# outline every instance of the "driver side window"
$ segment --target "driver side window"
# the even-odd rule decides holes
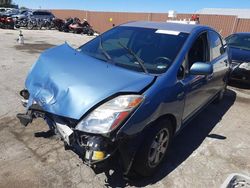
[[[190,69],[193,64],[197,62],[208,62],[210,61],[209,57],[209,50],[207,37],[207,33],[205,32],[206,33],[202,33],[194,42],[192,46],[186,56],[179,70],[177,75],[178,79],[182,79],[185,78],[186,75],[188,75]]]
[[[193,64],[197,62],[208,62],[209,60],[209,51],[207,37],[207,33],[202,33],[195,41],[189,51],[187,57],[188,68],[190,69]]]

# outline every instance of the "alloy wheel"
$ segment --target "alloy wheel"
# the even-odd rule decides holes
[[[158,132],[153,140],[152,144],[151,144],[148,156],[148,163],[151,168],[153,168],[157,166],[162,160],[164,157],[168,147],[169,143],[169,138],[170,134],[168,129],[167,128],[163,128],[165,129],[162,129]]]

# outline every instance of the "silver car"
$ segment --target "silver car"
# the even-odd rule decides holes
[[[47,19],[52,19],[56,17],[50,12],[45,10],[35,10],[37,11],[33,11],[30,15],[29,18],[34,19],[38,19],[42,20]]]

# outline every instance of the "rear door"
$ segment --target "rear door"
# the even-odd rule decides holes
[[[229,69],[228,59],[228,55],[224,49],[221,37],[220,36],[217,32],[213,31],[209,31],[208,34],[209,43],[210,49],[210,62],[213,66],[213,70],[214,70],[212,75],[207,76],[208,82],[207,90],[209,98],[213,97],[224,87],[227,76],[227,73]]]

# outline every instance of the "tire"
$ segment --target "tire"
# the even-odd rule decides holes
[[[28,22],[27,27],[28,30],[32,30],[34,26],[32,22]]]
[[[94,34],[94,30],[90,29],[88,32],[89,37],[90,36],[93,36]]]
[[[133,170],[139,175],[144,177],[151,176],[160,166],[160,165],[164,160],[169,149],[173,136],[173,127],[170,120],[166,119],[158,121],[155,125],[154,125],[147,130],[146,131],[146,135],[150,135],[146,137],[142,145],[138,151],[137,152],[134,163],[133,164]]]
[[[42,30],[43,28],[43,24],[41,23],[37,23],[37,28],[38,30]],[[45,27],[45,29],[46,29],[46,28]]]
[[[53,30],[51,29],[55,28],[54,24],[48,23],[47,28],[49,30]]]
[[[13,23],[9,25],[9,29],[13,29],[14,31],[15,27],[14,23]]]

